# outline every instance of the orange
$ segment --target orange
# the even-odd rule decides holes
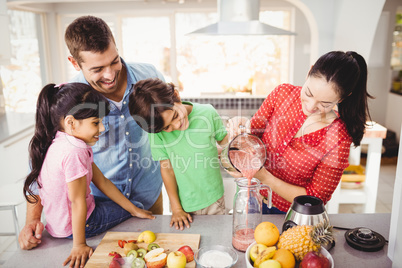
[[[276,260],[280,263],[282,268],[294,268],[296,263],[295,260],[294,255],[288,250],[284,248],[281,248],[277,250],[272,258],[272,259]]]
[[[273,223],[269,222],[261,222],[256,228],[254,234],[255,241],[260,244],[263,244],[269,247],[274,245],[278,242],[279,238],[279,231],[278,229]]]

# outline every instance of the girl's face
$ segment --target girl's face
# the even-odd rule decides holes
[[[170,132],[177,130],[182,131],[186,130],[189,126],[188,116],[188,112],[185,106],[181,103],[179,103],[175,102],[173,107],[172,110],[165,110],[165,111],[161,113],[161,115],[164,121],[164,127],[161,131]]]
[[[303,113],[308,116],[316,113],[325,114],[331,112],[335,105],[341,101],[340,97],[336,91],[334,84],[321,77],[317,77],[309,76],[303,86],[301,92],[301,101]]]
[[[72,135],[77,138],[82,140],[87,144],[91,146],[95,145],[98,140],[99,140],[99,136],[100,132],[104,131],[105,129],[101,118],[93,117],[92,117],[80,120],[74,120],[74,126],[72,131]]]

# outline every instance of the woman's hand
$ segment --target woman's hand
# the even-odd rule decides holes
[[[246,133],[250,133],[250,119],[245,117],[237,116],[228,120],[228,124],[227,129],[229,137],[229,141],[230,141],[235,137],[240,134],[246,132]]]
[[[192,218],[190,214],[181,209],[176,209],[178,210],[172,211],[172,215],[170,225],[170,227],[174,226],[176,229],[177,230],[183,230],[185,225],[188,228],[190,228],[190,223],[192,223]]]
[[[142,218],[155,219],[155,216],[153,216],[151,211],[146,210],[136,207],[136,208],[132,214],[131,212],[131,215],[137,217]]]
[[[84,267],[85,264],[87,260],[91,257],[93,253],[93,249],[85,244],[80,244],[78,245],[74,245],[72,249],[69,257],[64,261],[63,266],[67,265],[70,261],[70,263],[69,267],[71,268],[76,267],[74,268]]]

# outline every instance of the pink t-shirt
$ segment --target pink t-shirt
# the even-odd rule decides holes
[[[87,220],[94,209],[95,205],[94,199],[89,186],[92,179],[92,171],[93,155],[92,148],[83,141],[67,134],[63,132],[57,132],[56,136],[46,154],[44,161],[38,180],[41,186],[39,193],[46,219],[46,230],[54,237],[66,237],[72,235],[72,215],[71,202],[68,196],[68,188],[67,183],[71,182],[86,175],[86,186]]]

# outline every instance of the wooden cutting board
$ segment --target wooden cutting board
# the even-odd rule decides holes
[[[118,252],[125,258],[124,249],[118,246],[118,240],[136,240],[140,234],[140,232],[107,232],[96,249],[91,257],[88,261],[85,267],[89,268],[96,267],[96,268],[103,267],[109,267],[112,257],[108,256],[109,252],[114,251]],[[182,246],[187,245],[191,247],[194,252],[199,249],[200,239],[200,234],[190,234],[168,233],[156,233],[156,241],[153,243],[157,243],[160,247],[164,248],[167,254],[173,251],[178,250]],[[193,262],[187,263],[186,267],[193,268],[197,267],[195,261],[191,261]],[[144,243],[137,243],[140,248],[147,248],[148,244]]]

